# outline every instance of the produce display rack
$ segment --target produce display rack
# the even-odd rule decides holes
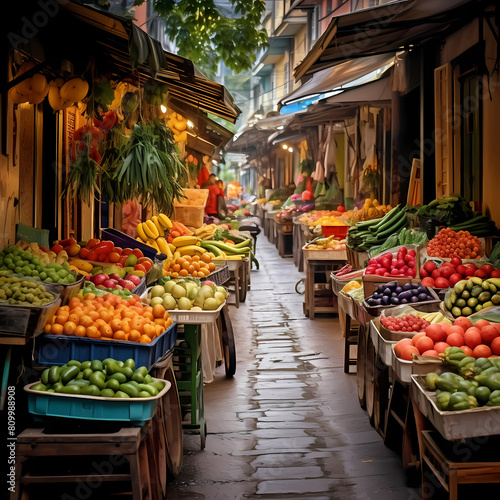
[[[280,257],[293,257],[293,221],[281,221],[275,217],[274,221],[276,229],[276,246]]]

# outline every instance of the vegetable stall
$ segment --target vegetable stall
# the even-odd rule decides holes
[[[453,495],[458,483],[487,481],[486,467],[498,478],[500,464],[488,454],[500,429],[495,423],[498,404],[496,359],[500,354],[500,289],[497,232],[495,223],[485,215],[474,212],[461,196],[455,195],[443,200],[435,200],[423,207],[397,206],[378,219],[357,222],[349,228],[346,241],[348,263],[343,271],[331,274],[332,288],[340,305],[340,322],[345,338],[345,372],[349,373],[351,365],[355,365],[359,402],[386,444],[399,452],[405,469],[418,470],[424,475],[424,486],[439,481]],[[461,461],[454,451],[453,444],[461,440],[464,447],[482,436],[491,436],[491,444],[483,445],[473,465],[462,464],[463,473],[458,479],[449,472]]]

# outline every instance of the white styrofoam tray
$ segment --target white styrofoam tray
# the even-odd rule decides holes
[[[411,384],[412,366],[412,361],[409,361],[398,358],[394,351],[395,342],[391,347],[391,356],[392,362],[391,362],[393,370],[397,378],[402,382],[407,384]]]
[[[352,298],[348,295],[342,292],[339,292],[337,296],[338,302],[339,307],[351,318],[355,317],[354,316],[354,306]]]
[[[436,404],[436,399],[435,392],[428,391],[425,384],[425,376],[421,375],[412,375],[410,389],[412,398],[422,413],[433,425],[446,440],[457,440],[482,436],[487,436],[499,434],[500,424],[500,407],[487,407],[485,406],[471,409],[456,411],[443,411],[439,410]]]

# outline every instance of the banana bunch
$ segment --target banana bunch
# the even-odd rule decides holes
[[[218,226],[215,224],[208,224],[204,223],[201,227],[195,230],[194,235],[198,238],[202,240],[211,240],[213,237],[214,233]]]
[[[172,240],[172,244],[174,248],[174,258],[177,253],[181,257],[185,255],[193,256],[194,255],[200,255],[206,252],[207,250],[201,246],[199,238],[194,235],[185,235],[183,236],[178,236]]]
[[[151,219],[137,225],[137,240],[155,249],[158,253],[162,253],[169,257],[173,257],[174,247],[168,243],[165,237],[165,231],[168,231],[172,227],[172,223],[168,217],[164,214],[160,214],[157,216],[152,216]]]
[[[416,315],[421,318],[424,319],[430,323],[433,324],[444,322],[450,322],[442,313],[438,311],[438,312],[425,313],[421,312],[416,312]]]

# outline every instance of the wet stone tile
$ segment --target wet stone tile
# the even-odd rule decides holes
[[[295,479],[302,479],[319,478],[325,475],[319,466],[302,466],[300,467],[270,467],[266,468],[262,467],[257,468],[256,472],[252,476],[253,479],[262,480],[272,480]]]

